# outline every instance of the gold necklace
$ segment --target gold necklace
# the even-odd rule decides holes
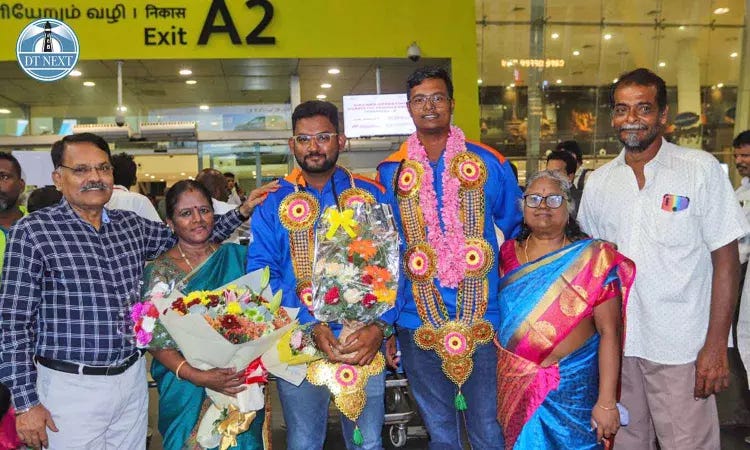
[[[183,251],[178,241],[177,246],[178,250],[181,256],[186,263],[192,272],[194,270],[194,266],[193,266],[188,258]],[[209,255],[213,253],[215,250],[213,246],[213,244],[209,244],[209,251],[210,249]]]
[[[523,249],[524,251],[524,256],[527,264],[530,261],[527,253],[528,243],[531,236],[530,234],[526,239],[524,245]],[[567,236],[564,236],[563,240],[559,249],[558,250],[563,248],[567,240]]]

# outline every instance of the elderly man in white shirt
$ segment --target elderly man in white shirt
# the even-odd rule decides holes
[[[237,207],[228,202],[230,192],[227,185],[225,176],[217,169],[207,168],[200,171],[196,177],[196,181],[205,186],[211,194],[212,198],[212,204],[215,214],[222,214]],[[252,238],[250,231],[250,219],[238,227],[224,242],[240,243],[241,238],[245,237],[251,240]]]
[[[131,211],[144,218],[152,221],[161,222],[161,219],[151,201],[144,195],[129,190],[131,186],[135,184],[136,180],[137,166],[132,156],[125,153],[112,156],[111,161],[113,168],[114,185],[112,191],[112,196],[105,206],[108,209],[115,209]]]
[[[584,230],[593,236],[614,242],[622,253],[635,261],[637,274],[627,307],[626,336],[622,372],[622,403],[630,410],[630,423],[617,434],[617,450],[643,450],[656,448],[656,440],[662,450],[683,449],[720,449],[718,416],[714,394],[727,388],[729,373],[726,345],[738,292],[739,264],[737,242],[750,228],[735,198],[728,178],[716,159],[706,152],[678,147],[661,138],[667,119],[666,85],[662,79],[648,69],[638,69],[620,77],[611,90],[612,125],[625,147],[619,156],[593,173],[587,181],[578,218]]]

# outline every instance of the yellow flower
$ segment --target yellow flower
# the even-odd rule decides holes
[[[374,291],[374,293],[378,299],[378,302],[383,302],[393,305],[395,302],[396,294],[396,290],[392,289],[379,289]]]
[[[227,313],[230,314],[234,315],[242,313],[242,309],[239,303],[240,302],[231,302],[227,304],[226,309]]]

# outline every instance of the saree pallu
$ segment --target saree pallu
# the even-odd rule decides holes
[[[174,373],[154,359],[151,366],[151,375],[156,382],[159,394],[159,411],[158,428],[163,438],[163,450],[202,449],[196,441],[195,429],[208,405],[204,388],[193,384],[188,381],[177,379]],[[175,287],[186,293],[199,290],[209,290],[218,288],[236,279],[245,274],[246,247],[235,244],[223,244],[213,255],[191,273],[180,277],[181,286]],[[238,445],[231,449],[254,450],[264,450],[264,430],[265,410],[259,410],[249,429],[237,437]],[[155,277],[162,277],[162,282],[165,274],[177,275],[175,271],[176,267],[165,256],[156,260],[146,268],[144,276],[146,287],[153,283]]]
[[[596,333],[574,351],[547,368],[540,365],[583,319],[592,315],[594,306],[621,295],[623,312],[635,274],[635,265],[604,241],[582,240],[512,270],[501,280],[500,303],[501,321],[497,336],[498,352],[498,419],[502,425],[507,448],[517,450],[546,448],[587,449],[600,448],[590,424],[591,411],[598,397],[598,357],[599,337]],[[511,253],[512,247],[500,252],[504,258]],[[513,246],[512,241],[503,245]]]

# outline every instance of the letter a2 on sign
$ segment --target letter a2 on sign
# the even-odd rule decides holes
[[[215,33],[227,33],[233,45],[241,45],[241,40],[237,29],[227,6],[224,0],[213,0],[203,25],[198,41],[198,45],[206,45],[211,35]],[[247,0],[245,4],[249,10],[257,6],[263,7],[264,12],[263,17],[257,25],[249,32],[245,38],[246,45],[274,45],[276,42],[274,36],[260,36],[273,19],[274,9],[272,3],[268,0]],[[217,16],[220,15],[223,24],[216,24]]]
[[[47,19],[43,18],[35,21],[26,26],[21,32],[18,38],[16,48],[16,56],[22,70],[32,78],[42,81],[55,81],[65,77],[76,67],[80,51],[77,37],[73,31],[67,24],[55,19]]]

